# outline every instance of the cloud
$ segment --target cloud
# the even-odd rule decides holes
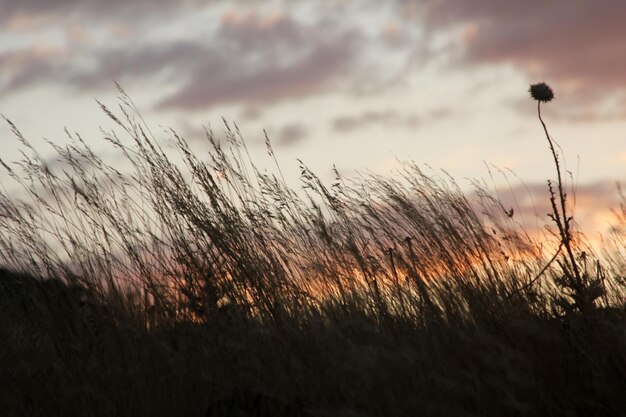
[[[418,122],[417,116],[413,115],[407,116],[390,109],[382,111],[370,110],[362,112],[360,114],[340,116],[333,119],[332,124],[332,128],[336,131],[344,132],[367,127],[372,125],[379,124],[386,126],[399,125],[416,125]]]
[[[200,44],[187,41],[178,41],[163,45],[148,44],[133,48],[115,49],[102,51],[97,54],[97,64],[91,68],[74,67],[67,70],[71,73],[69,82],[72,86],[82,90],[89,90],[97,88],[110,86],[113,79],[117,79],[123,83],[125,79],[137,80],[147,77],[155,77],[163,74],[168,75],[170,80],[183,76],[195,66],[191,57],[201,55],[210,60],[214,52]]]
[[[449,109],[434,109],[426,111],[421,114],[400,112],[392,109],[384,110],[368,110],[355,114],[338,116],[331,121],[331,128],[336,131],[341,132],[345,132],[370,127],[373,125],[381,125],[385,127],[399,127],[414,128],[425,122],[430,122],[438,120],[442,118],[449,117],[453,112]]]
[[[407,32],[407,29],[401,25],[395,22],[388,22],[382,29],[379,36],[383,44],[391,48],[402,48],[408,46],[411,39]]]
[[[92,91],[101,88],[110,88],[116,79],[123,82],[126,78],[134,79],[157,75],[175,66],[182,70],[189,69],[188,63],[191,56],[201,53],[205,54],[209,53],[197,45],[186,42],[175,42],[164,46],[151,45],[120,49],[107,49],[90,52],[85,50],[69,50],[44,44],[37,44],[15,51],[10,51],[0,55],[0,68],[5,74],[4,80],[0,79],[0,91],[8,94],[36,84],[54,83],[66,85],[81,91]]]
[[[228,11],[221,15],[218,36],[228,40],[231,46],[239,49],[266,48],[269,41],[274,48],[277,42],[282,46],[294,43],[301,43],[306,41],[306,33],[303,26],[299,25],[295,20],[285,13],[276,11],[263,15],[255,11],[240,12]]]
[[[465,25],[466,29],[460,40],[464,45],[466,61],[474,63],[511,63],[524,70],[534,78],[558,82],[562,94],[580,94],[580,99],[592,99],[611,92],[615,89],[622,89],[626,80],[626,73],[622,70],[626,64],[626,49],[622,46],[626,33],[623,17],[626,13],[626,3],[619,0],[607,0],[600,5],[582,0],[561,0],[546,2],[538,0],[519,2],[504,2],[497,0],[469,0],[460,2],[448,0],[431,0],[423,3],[419,14],[424,23],[433,31]],[[408,2],[400,2],[406,7]]]
[[[5,52],[0,55],[0,65],[3,75],[0,79],[0,92],[7,93],[17,90],[48,73],[52,70],[53,65],[51,61],[62,52],[59,48],[41,43],[24,48]]]
[[[190,77],[179,90],[159,103],[159,108],[175,108],[192,109],[207,108],[220,103],[242,102],[251,103],[269,103],[288,98],[305,96],[329,88],[334,80],[347,72],[355,55],[358,44],[358,35],[352,31],[343,31],[323,24],[311,25],[300,24],[282,14],[264,18],[254,15],[235,17],[229,14],[222,19],[222,25],[217,35],[217,46],[204,55],[196,56],[196,65]],[[224,49],[228,49],[228,54],[219,53]]]
[[[163,109],[205,109],[221,104],[242,104],[261,108],[268,103],[328,91],[337,80],[348,77],[359,47],[360,36],[358,31],[349,29],[327,19],[303,22],[287,14],[274,12],[262,14],[255,11],[226,12],[215,20],[216,26],[210,34],[193,33],[185,38],[162,38],[141,34],[130,43],[126,42],[107,44],[90,43],[86,33],[64,33],[67,43],[46,48],[43,42],[0,53],[0,89],[5,95],[38,84],[51,84],[64,85],[80,91],[91,91],[110,87],[114,79],[126,85],[135,81],[166,81],[168,89],[157,103],[157,107]]]
[[[198,7],[211,2],[207,0],[109,0],[105,1],[97,0],[30,0],[8,1],[0,1],[0,22],[4,23],[11,27],[29,27],[25,23],[47,18],[55,19],[62,18],[88,19],[92,21],[108,20],[133,15],[136,19],[157,14],[166,15],[172,11],[188,7]]]
[[[291,97],[308,95],[329,86],[330,81],[343,70],[347,69],[350,53],[350,46],[340,40],[337,44],[316,45],[306,56],[289,63],[281,63],[264,59],[256,69],[239,65],[231,60],[201,58],[202,63],[194,71],[191,77],[180,90],[159,103],[160,108],[173,108],[194,109],[211,107],[219,103],[242,102],[272,102]]]
[[[618,183],[611,181],[601,181],[592,183],[579,185],[575,190],[567,189],[570,208],[574,207],[574,219],[588,238],[593,238],[596,233],[605,233],[610,230],[610,224],[615,224],[615,217],[612,211],[619,208],[622,201],[618,190]],[[545,224],[549,224],[548,214],[552,212],[548,187],[546,183],[534,183],[530,184],[516,185],[506,189],[497,187],[496,193],[505,210],[514,209],[513,220],[521,222],[527,226],[529,232],[533,234],[540,233]],[[498,214],[502,217],[506,216],[504,212]]]
[[[277,136],[278,140],[277,144],[281,146],[292,146],[300,142],[306,138],[309,134],[307,127],[303,124],[299,123],[292,123],[284,126],[279,130]]]

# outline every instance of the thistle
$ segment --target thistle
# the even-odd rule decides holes
[[[551,87],[542,81],[541,83],[533,84],[530,87],[529,92],[532,98],[540,102],[547,102],[551,101],[554,97],[554,93]]]
[[[573,305],[566,301],[563,305],[567,308],[575,307],[581,312],[585,313],[595,308],[595,300],[603,293],[595,289],[594,285],[599,288],[596,283],[592,283],[587,275],[582,273],[576,260],[572,229],[573,216],[569,211],[567,205],[567,195],[563,181],[559,156],[554,145],[554,141],[551,137],[541,115],[541,103],[546,103],[554,99],[554,91],[545,82],[530,85],[529,92],[532,98],[538,102],[537,107],[538,117],[542,125],[556,169],[557,178],[556,183],[556,190],[553,181],[548,180],[548,185],[551,196],[550,200],[552,211],[549,216],[556,225],[560,239],[559,248],[553,257],[532,282],[536,281],[556,259],[561,251],[565,249],[565,260],[561,264],[564,275],[560,281],[560,285],[571,291],[571,296],[574,301]]]

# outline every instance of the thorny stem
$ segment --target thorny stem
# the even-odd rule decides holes
[[[538,101],[538,116],[544,130],[555,164],[557,175],[557,184],[558,194],[561,211],[559,211],[554,198],[551,199],[551,202],[554,215],[552,218],[558,227],[562,245],[565,247],[571,265],[573,270],[573,274],[577,285],[582,288],[582,284],[578,267],[573,251],[571,243],[571,236],[570,223],[572,218],[567,215],[566,204],[566,200],[567,196],[564,190],[562,179],[561,169],[557,153],[555,149],[554,144],[548,132],[546,125],[541,116],[541,101]]]

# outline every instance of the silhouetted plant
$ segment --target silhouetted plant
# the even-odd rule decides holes
[[[582,252],[580,259],[586,264],[582,272],[576,256],[576,248],[574,244],[572,227],[573,217],[568,208],[568,197],[562,175],[561,164],[558,153],[541,114],[541,104],[549,102],[554,98],[554,93],[551,87],[545,83],[541,82],[530,86],[529,90],[531,97],[537,101],[537,113],[545,134],[553,160],[557,175],[556,186],[552,180],[547,180],[550,194],[550,201],[552,212],[547,214],[557,227],[559,239],[559,246],[556,254],[550,262],[556,260],[559,252],[565,248],[565,259],[557,260],[563,275],[556,281],[566,293],[556,298],[558,305],[563,308],[567,313],[575,309],[583,313],[588,312],[595,308],[595,301],[605,293],[601,282],[603,274],[598,262],[595,275],[588,270],[585,252]]]
[[[55,169],[30,144],[12,123],[8,122],[24,152],[20,162],[0,162],[5,173],[23,187],[21,196],[0,189],[0,266],[31,273],[28,287],[45,289],[21,292],[15,273],[0,294],[0,386],[0,408],[6,416],[217,415],[452,415],[593,415],[594,408],[618,416],[626,407],[622,308],[591,316],[598,326],[580,326],[579,316],[557,317],[550,302],[575,280],[574,264],[584,284],[598,277],[610,290],[604,306],[622,306],[624,261],[599,265],[572,243],[569,219],[558,159],[548,135],[560,180],[551,185],[554,215],[563,232],[557,265],[547,260],[541,246],[509,216],[501,215],[502,202],[479,186],[470,199],[453,181],[406,162],[393,178],[370,174],[347,180],[337,173],[330,187],[302,163],[299,189],[289,186],[278,169],[276,174],[256,168],[236,125],[225,124],[225,142],[207,128],[208,152],[196,153],[185,139],[172,130],[169,139],[175,151],[163,149],[122,89],[118,114],[101,107],[118,127],[102,134],[131,167],[123,174],[100,159],[78,135],[68,133],[71,144],[50,143],[64,167]],[[50,287],[64,281],[89,289],[63,310]],[[537,100],[549,102],[551,89],[534,89]],[[53,276],[64,280],[38,283],[34,276]],[[533,275],[546,278],[523,287]],[[572,265],[565,243],[577,257]],[[268,153],[277,161],[268,138]],[[574,307],[576,292],[567,301]]]

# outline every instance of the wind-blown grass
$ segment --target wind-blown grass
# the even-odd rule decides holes
[[[624,329],[624,260],[617,251],[600,259],[570,235],[567,258],[547,252],[505,213],[505,208],[483,188],[476,188],[473,201],[451,179],[438,177],[409,162],[392,178],[369,174],[350,181],[339,176],[328,186],[301,163],[301,189],[291,189],[280,173],[257,169],[236,126],[226,125],[226,144],[207,129],[208,154],[196,153],[174,130],[169,133],[176,155],[153,136],[124,92],[118,113],[101,106],[118,128],[102,135],[132,169],[124,173],[100,159],[78,135],[68,133],[68,145],[52,145],[65,168],[55,170],[7,119],[24,152],[21,162],[0,161],[7,174],[22,185],[23,199],[0,193],[0,267],[0,315],[2,379],[13,382],[0,398],[10,415],[309,415],[313,416],[414,415],[619,415],[626,406],[626,335]],[[585,310],[575,309],[576,293],[568,293],[573,264],[578,274],[601,288]],[[266,145],[270,157],[276,159],[269,139]]]

